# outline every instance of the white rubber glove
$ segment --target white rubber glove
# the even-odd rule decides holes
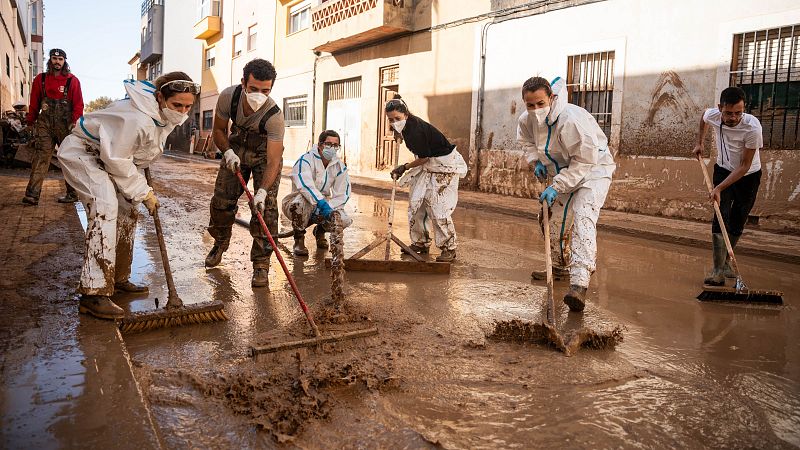
[[[226,166],[230,171],[235,172],[241,163],[239,158],[232,149],[229,149],[224,152],[223,157],[224,162]]]
[[[254,198],[255,207],[259,212],[263,214],[265,207],[265,203],[267,192],[264,188],[259,188]]]

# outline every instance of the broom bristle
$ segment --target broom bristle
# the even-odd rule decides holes
[[[150,312],[139,313],[123,318],[119,326],[120,331],[124,333],[130,333],[146,331],[155,329],[225,321],[229,320],[223,308],[222,302],[214,302],[206,305],[193,305]]]
[[[744,292],[738,292],[733,289],[704,289],[696,298],[701,301],[721,302],[736,303],[756,303],[778,305],[782,305],[783,301],[782,292],[776,291],[767,291],[751,290]]]

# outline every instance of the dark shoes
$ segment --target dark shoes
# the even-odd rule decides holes
[[[31,205],[35,206],[38,205],[39,200],[36,198],[29,196],[24,196],[22,200],[23,205],[24,204]]]
[[[228,243],[216,243],[216,241],[214,245],[208,254],[205,260],[205,267],[214,267],[220,264],[223,254],[228,247]]]
[[[137,285],[127,280],[115,283],[115,291],[118,291],[130,293],[145,293],[149,292],[149,288],[146,286]]]
[[[296,256],[308,256],[309,254],[307,247],[305,245],[303,236],[299,237],[295,237],[294,240],[293,254]]]
[[[78,201],[79,200],[76,194],[72,192],[67,192],[64,196],[57,199],[58,203],[74,203]]]
[[[587,288],[574,285],[571,285],[569,291],[565,295],[563,300],[565,304],[569,306],[570,311],[575,312],[580,312],[584,310],[585,306],[585,300]]]
[[[268,268],[254,268],[251,283],[251,287],[269,287],[269,279],[268,277],[269,273]]]
[[[422,255],[430,253],[429,252],[429,248],[427,247],[415,244],[411,244],[409,247],[411,250],[418,254],[422,254]],[[408,254],[405,249],[404,249],[400,251],[404,254]]]
[[[318,249],[323,249],[328,250],[329,244],[325,236],[325,230],[320,225],[316,225],[313,233],[316,239],[316,245]]]
[[[437,262],[451,262],[455,260],[456,258],[456,252],[457,251],[453,250],[444,249],[441,253],[436,259]]]
[[[125,315],[124,310],[117,305],[107,296],[82,295],[79,304],[79,313],[88,314],[103,319],[110,319],[108,320],[122,319]]]

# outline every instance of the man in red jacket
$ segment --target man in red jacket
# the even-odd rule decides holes
[[[29,126],[33,126],[35,147],[31,163],[31,176],[22,202],[26,204],[37,205],[41,191],[43,181],[47,174],[55,147],[68,135],[78,119],[83,115],[83,100],[79,81],[70,71],[65,52],[60,49],[51,49],[46,72],[37,75],[32,84],[29,112],[26,119]],[[62,203],[71,203],[78,200],[74,190],[67,183],[65,196],[57,200]]]

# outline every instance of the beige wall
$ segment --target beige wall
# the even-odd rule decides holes
[[[22,36],[28,32],[30,24],[26,24],[26,28],[20,29],[18,22],[18,16],[21,12],[16,7],[12,7],[10,0],[0,0],[0,13],[2,17],[3,29],[0,33],[0,111],[12,110],[12,103],[19,101],[29,102],[30,85],[32,78],[29,72],[31,63],[29,54],[30,36]],[[10,76],[7,71],[6,56],[8,56],[10,63]],[[27,11],[22,11],[23,20],[28,21]],[[16,2],[24,6],[28,2]],[[22,93],[20,88],[22,82]]]

